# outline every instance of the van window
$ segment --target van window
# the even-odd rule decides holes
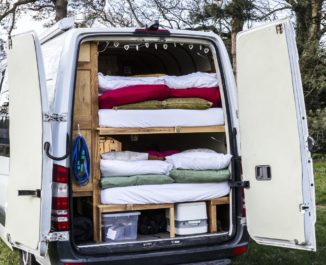
[[[5,70],[1,70],[3,71],[0,71],[0,156],[1,156],[9,157],[9,152],[10,148],[9,141],[9,112],[8,114],[9,106],[9,93],[7,79],[7,74]]]

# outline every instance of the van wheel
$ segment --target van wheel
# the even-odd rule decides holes
[[[38,263],[33,255],[27,252],[21,250],[19,251],[20,261],[20,265],[39,265],[39,263]]]

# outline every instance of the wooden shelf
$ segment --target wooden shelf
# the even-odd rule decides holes
[[[137,134],[135,135],[142,134],[165,134],[188,133],[214,133],[225,132],[225,128],[224,125],[218,125],[214,126],[209,126],[187,127],[163,127],[141,128],[115,128],[111,127],[101,128],[97,128],[97,131],[98,129],[100,135],[124,135]]]

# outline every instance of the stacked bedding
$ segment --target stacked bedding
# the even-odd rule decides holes
[[[229,190],[227,182],[230,176],[230,172],[227,168],[230,162],[232,156],[227,154],[221,154],[209,149],[195,149],[177,153],[176,149],[163,152],[150,151],[147,153],[133,152],[129,151],[113,152],[103,154],[100,165],[101,169],[101,185],[102,191],[101,193],[102,203],[164,203],[190,201],[204,200],[218,197],[226,195]],[[170,193],[162,195],[163,191]],[[175,197],[173,194],[179,194]]]
[[[149,160],[149,153],[143,153],[126,151],[122,152],[111,152],[103,154],[100,162],[101,176],[102,174],[101,183],[102,189],[108,188],[130,186],[161,184],[167,184],[172,183],[175,181],[168,176],[173,166],[165,161],[157,160]]]
[[[192,149],[176,154],[166,157],[166,162],[170,163],[173,167],[173,169],[170,173],[170,177],[174,179],[175,182],[180,183],[199,183],[220,182],[225,181],[229,178],[230,174],[228,169],[226,169],[230,163],[232,156],[228,154],[221,154],[209,149]]]
[[[182,127],[224,125],[224,117],[222,109],[218,108],[220,105],[220,95],[218,85],[217,75],[213,73],[206,73],[198,72],[181,76],[141,76],[128,77],[120,76],[105,76],[101,73],[98,74],[100,95],[99,98],[99,122],[100,127],[115,127],[128,128],[139,127],[143,128],[152,127],[171,127],[184,126]]]

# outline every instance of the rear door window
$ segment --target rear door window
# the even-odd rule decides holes
[[[7,78],[7,73],[5,69],[1,69],[3,70],[0,70],[0,156],[10,157],[9,156],[10,147],[9,134],[9,111],[8,113],[9,105],[9,94]]]

